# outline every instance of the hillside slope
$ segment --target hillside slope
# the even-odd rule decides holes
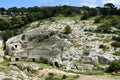
[[[82,20],[84,21],[79,20],[79,19],[78,15],[77,17],[55,17],[48,19],[40,21],[34,22],[28,25],[29,27],[23,31],[25,32],[21,34],[8,39],[6,42],[6,49],[5,53],[8,58],[9,55],[9,59],[13,62],[15,61],[16,62],[15,65],[18,65],[17,61],[20,62],[28,61],[33,62],[39,62],[52,65],[57,67],[63,70],[68,70],[76,72],[94,71],[99,70],[105,70],[107,66],[108,68],[108,63],[114,60],[116,60],[120,59],[120,57],[116,55],[114,55],[115,53],[120,51],[120,48],[118,47],[116,48],[110,45],[114,42],[113,37],[118,37],[118,35],[116,34],[99,33],[95,33],[95,31],[100,24],[94,24],[94,21],[92,20]],[[68,25],[71,29],[71,32],[70,32],[66,34],[65,29]]]
[[[113,54],[118,51],[119,51],[119,48],[115,49],[115,48],[111,46],[112,41],[113,43],[112,37],[116,37],[119,35],[115,34],[102,34],[90,32],[88,31],[92,30],[96,30],[97,26],[97,25],[92,24],[95,22],[93,21],[77,21],[77,18],[76,20],[71,18],[65,18],[57,20],[58,19],[56,19],[44,21],[42,22],[32,23],[28,29],[29,30],[25,30],[24,33],[14,37],[10,38],[6,43],[6,50],[7,54],[12,55],[12,57],[19,58],[25,57],[24,61],[25,60],[27,60],[29,61],[30,59],[34,61],[39,61],[40,57],[49,58],[52,62],[56,62],[61,65],[64,61],[64,60],[69,62],[66,62],[70,64],[74,64],[74,60],[75,61],[86,63],[97,63],[106,64],[113,60],[118,59],[118,57],[114,55]],[[67,34],[64,33],[64,28],[69,25],[71,28],[73,33]],[[32,29],[33,25],[35,26],[37,25],[38,27]],[[56,59],[60,59],[58,63]]]

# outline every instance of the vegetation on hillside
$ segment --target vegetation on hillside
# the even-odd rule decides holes
[[[115,5],[111,3],[108,3],[103,6],[105,7],[101,7],[91,8],[87,6],[80,7],[68,6],[69,5],[60,6],[48,7],[50,6],[38,7],[36,6],[27,8],[23,7],[20,8],[14,7],[6,9],[4,8],[0,8],[0,12],[2,16],[0,19],[0,26],[1,24],[0,30],[3,31],[3,34],[8,36],[4,37],[3,36],[4,41],[5,41],[12,36],[14,36],[21,33],[22,31],[19,32],[19,29],[23,28],[27,24],[37,20],[47,19],[48,18],[57,16],[62,15],[66,17],[66,16],[81,15],[81,20],[87,19],[94,16],[99,16],[99,15],[101,16],[96,19],[95,18],[95,23],[103,22],[104,24],[99,27],[96,31],[99,32],[109,33],[111,32],[110,29],[111,26],[115,26],[118,29],[120,29],[120,23],[118,22],[120,18],[120,17],[114,16],[111,15],[120,15],[120,9],[118,9]],[[9,35],[7,34],[8,32],[13,35]],[[8,29],[10,30],[12,31],[8,31]],[[107,22],[106,20],[107,18]]]
[[[116,60],[111,62],[109,67],[107,68],[107,72],[119,72],[120,70],[120,60]]]
[[[66,34],[70,34],[72,31],[71,27],[68,25],[64,28],[64,33]]]

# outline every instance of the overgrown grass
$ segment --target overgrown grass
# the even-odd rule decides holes
[[[112,41],[111,39],[104,39],[103,41],[104,43],[108,43]]]
[[[62,79],[65,80],[76,80],[81,76],[77,75],[76,76],[65,78],[67,79]]]
[[[31,77],[35,77],[35,72],[27,72],[26,75]]]
[[[51,65],[38,62],[22,62],[20,63],[27,64],[31,64],[29,65],[37,64],[41,67],[40,68],[44,69],[45,68],[56,68],[56,67]]]
[[[91,75],[102,75],[106,74],[106,72],[102,70],[97,71],[93,70],[95,71],[87,71],[87,70],[83,72],[77,72],[69,70],[69,71],[66,72],[76,73],[74,74],[78,74]]]
[[[85,72],[80,72],[80,74],[91,75],[104,75],[105,72],[103,71],[87,71]]]
[[[4,60],[4,62],[0,63],[0,64],[4,66],[8,66],[8,65],[10,61],[11,60]]]
[[[11,78],[5,78],[2,80],[14,80]]]
[[[79,77],[79,75],[72,76],[68,76],[64,75],[60,78],[55,77],[54,73],[50,73],[47,75],[49,76],[44,79],[47,80],[77,80]]]
[[[102,25],[97,28],[96,32],[107,33],[117,33],[113,31],[110,30],[112,30],[111,27],[113,27],[119,29],[120,29],[120,25],[119,20],[120,22],[120,16],[116,16],[115,15],[111,16],[102,16],[98,17],[95,19],[95,23],[102,23]]]

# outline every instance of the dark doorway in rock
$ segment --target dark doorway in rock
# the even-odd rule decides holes
[[[14,47],[11,47],[11,50],[15,50]]]
[[[59,68],[59,64],[57,62],[53,63],[55,64],[55,66]]]
[[[15,48],[17,48],[17,45],[15,45]]]
[[[35,58],[32,58],[32,61],[35,62]]]
[[[8,52],[5,52],[5,55],[8,55]]]
[[[15,61],[19,61],[19,58],[15,58]]]
[[[23,40],[25,40],[25,34],[23,34],[21,38]]]

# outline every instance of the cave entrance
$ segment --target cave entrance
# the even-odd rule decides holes
[[[55,64],[55,66],[59,68],[59,64],[57,62],[53,63]]]
[[[19,61],[19,58],[15,58],[15,61]]]
[[[32,61],[35,62],[35,58],[32,58]]]
[[[15,49],[16,48],[19,46],[15,45]]]

